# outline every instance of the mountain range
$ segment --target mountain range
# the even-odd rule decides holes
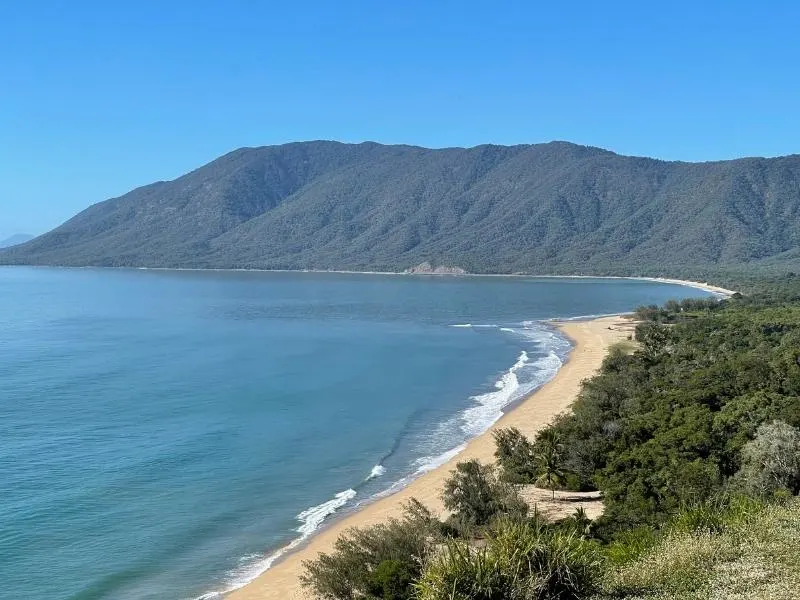
[[[800,270],[800,155],[693,163],[624,156],[602,149],[561,142],[529,145],[434,149],[411,146],[317,141],[236,150],[172,181],[157,182],[91,206],[56,229],[29,242],[0,251],[0,264],[261,269],[322,269],[402,271],[427,262],[435,268],[459,268],[473,273],[596,274],[699,274],[721,269]]]

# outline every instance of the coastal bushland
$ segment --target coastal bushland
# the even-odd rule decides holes
[[[443,524],[420,507],[411,523],[420,523],[413,553],[403,551],[403,536],[391,536],[388,528],[369,530],[392,548],[359,566],[360,579],[372,582],[375,572],[400,571],[400,587],[385,586],[371,596],[351,585],[339,595],[325,594],[319,583],[321,574],[333,581],[353,581],[347,555],[361,556],[357,535],[333,554],[308,565],[307,583],[324,599],[370,598],[436,600],[609,599],[800,598],[800,411],[800,284],[793,275],[776,285],[765,283],[725,300],[688,300],[637,309],[635,339],[611,349],[597,375],[584,382],[573,408],[529,440],[516,428],[495,431],[497,465],[460,462],[443,490],[443,499],[452,516]],[[536,509],[516,500],[515,490],[522,485],[534,485],[552,490],[600,490],[605,513],[593,522],[580,510],[559,521],[546,521]],[[393,564],[376,569],[384,559],[399,561],[404,567]]]
[[[403,517],[370,527],[352,529],[337,539],[333,552],[321,554],[315,561],[307,563],[301,582],[316,597],[331,600],[352,600],[356,598],[402,600],[414,598],[414,584],[421,576],[423,568],[435,547],[432,541],[438,538],[437,523],[426,508],[413,499],[404,509]]]
[[[489,524],[494,520],[501,516],[513,519],[522,519],[527,515],[529,507],[519,495],[514,487],[500,480],[493,465],[483,465],[477,459],[459,463],[445,484],[442,496],[444,507],[452,512],[446,524],[453,530],[463,536]]]

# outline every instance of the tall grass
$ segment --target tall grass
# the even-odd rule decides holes
[[[685,511],[673,521],[661,539],[628,562],[609,565],[601,584],[602,592],[596,598],[622,598],[650,600],[795,600],[800,597],[800,498],[782,505],[767,505],[744,498],[731,499],[725,506],[704,506]]]
[[[483,547],[477,548],[463,542],[450,542],[441,554],[430,562],[417,587],[418,600],[537,600],[551,599],[572,600],[586,597],[592,590],[600,569],[599,551],[597,545],[574,534],[550,530],[533,523],[523,523],[505,520],[493,528]]]

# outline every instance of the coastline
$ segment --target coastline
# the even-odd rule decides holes
[[[717,286],[712,285],[705,282],[697,282],[693,281],[658,277],[638,277],[632,279],[637,279],[645,281],[650,281],[660,283],[675,284],[702,290],[726,298],[738,292],[731,290]]]
[[[552,323],[574,344],[567,360],[552,379],[522,400],[511,405],[501,419],[485,432],[466,443],[461,451],[443,464],[419,476],[405,487],[362,506],[358,510],[332,522],[300,546],[288,550],[266,571],[244,586],[225,595],[228,600],[301,599],[307,598],[299,582],[303,562],[314,559],[320,552],[329,552],[340,534],[348,528],[372,525],[400,515],[403,504],[413,497],[417,499],[438,515],[443,515],[444,511],[439,495],[445,481],[457,462],[474,458],[486,463],[494,460],[494,445],[492,433],[497,428],[515,426],[530,438],[556,416],[569,408],[580,390],[581,382],[596,372],[611,345],[626,338],[631,333],[630,322],[618,315],[583,321],[566,321]]]
[[[258,273],[302,273],[325,274],[367,275],[422,277],[495,277],[561,279],[604,279],[645,281],[677,285],[701,290],[725,298],[732,296],[736,291],[703,282],[662,277],[599,275],[542,275],[515,273],[465,273],[461,274],[441,273],[414,273],[391,271],[324,270],[320,269],[261,269],[195,268],[153,267],[119,267],[85,266],[29,265],[0,265],[0,267],[12,267],[66,269],[97,269],[149,271],[184,272]]]

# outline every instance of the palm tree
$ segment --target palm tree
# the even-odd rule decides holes
[[[540,474],[536,481],[536,485],[543,486],[552,491],[554,501],[555,498],[555,489],[564,481],[564,474],[562,470],[562,452],[563,448],[558,434],[552,430],[546,430],[537,441],[535,445],[535,460]]]
[[[572,516],[572,521],[574,522],[577,532],[582,536],[586,536],[591,532],[592,521],[583,507],[582,506],[577,508],[575,512]]]

